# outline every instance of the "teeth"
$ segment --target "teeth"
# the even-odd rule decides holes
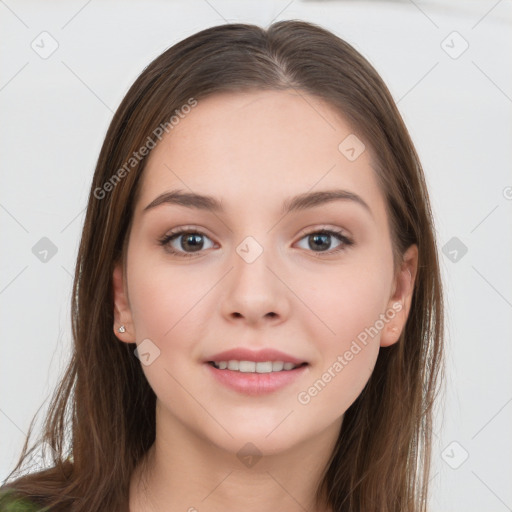
[[[284,366],[284,363],[281,361],[276,361],[272,363],[272,371],[279,371],[283,370]]]
[[[217,361],[213,362],[214,366],[219,369],[227,369],[244,373],[267,373],[291,370],[301,365],[296,365],[290,362],[276,361],[257,362],[251,361],[243,361],[232,360],[228,361]]]
[[[234,370],[238,371],[239,369],[239,362],[235,360],[230,360],[228,363],[228,369],[230,370]]]
[[[241,361],[237,363],[238,365],[238,371],[241,372],[255,372],[256,368],[256,364],[255,362],[247,361]]]

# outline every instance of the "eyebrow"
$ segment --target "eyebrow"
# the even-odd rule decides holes
[[[345,201],[351,201],[362,206],[373,218],[373,213],[368,204],[358,195],[350,191],[339,189],[303,193],[288,199],[283,202],[282,215],[297,211],[305,210],[338,200]],[[183,206],[188,208],[220,213],[224,213],[224,209],[220,200],[212,196],[188,192],[179,189],[163,193],[157,197],[149,204],[144,208],[143,213],[163,204],[170,204]]]

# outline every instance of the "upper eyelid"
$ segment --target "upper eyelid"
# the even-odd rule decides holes
[[[354,238],[346,229],[338,227],[333,227],[326,224],[307,227],[302,229],[294,238],[298,237],[298,241],[302,240],[305,236],[309,236],[310,234],[327,231],[334,233],[331,236],[337,235],[346,238],[351,246],[354,242]],[[158,240],[164,240],[170,237],[174,240],[179,239],[180,236],[189,233],[195,233],[201,236],[205,236],[212,241],[214,245],[218,243],[202,228],[198,228],[189,226],[182,226],[169,231]]]
[[[309,227],[304,228],[295,236],[304,236],[309,234],[318,232],[323,231],[328,231],[341,232],[341,234],[349,238],[351,238],[350,234],[345,228],[337,227],[332,226],[327,224],[322,224],[324,225],[320,225]]]
[[[311,226],[302,229],[294,236],[303,236],[321,231],[330,231],[339,232],[349,238],[353,237],[345,228],[337,227],[332,226],[328,224],[319,224],[321,225]],[[190,233],[196,233],[207,236],[211,239],[212,238],[207,232],[204,228],[199,228],[191,226],[184,226],[172,229],[166,232],[163,237],[176,235]]]

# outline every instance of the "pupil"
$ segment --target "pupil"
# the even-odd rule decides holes
[[[189,234],[189,235],[185,237],[185,245],[190,245],[190,249],[196,250],[201,249],[201,245],[202,245],[200,241],[201,235],[195,234]]]
[[[310,241],[314,241],[313,244],[318,247],[325,249],[329,249],[328,248],[330,244],[326,239],[328,239],[330,235],[326,234],[316,234],[310,236]],[[318,243],[317,242],[320,238],[323,239],[324,244],[323,242],[324,247],[322,247],[322,242]]]
[[[330,244],[328,240],[331,235],[325,234],[313,234],[315,235],[310,235],[309,240],[313,243],[311,244],[323,250],[327,250]],[[189,246],[189,248],[196,251],[201,249],[202,245],[201,239],[201,235],[197,234],[190,234],[184,238],[185,242],[181,245]],[[187,248],[186,246],[182,248]]]

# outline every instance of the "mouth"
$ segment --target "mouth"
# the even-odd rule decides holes
[[[278,392],[292,385],[300,379],[304,379],[309,370],[309,362],[296,363],[288,361],[272,361],[228,360],[212,361],[205,361],[204,366],[213,380],[221,385],[241,394],[255,396],[262,396]]]
[[[269,373],[288,372],[307,365],[309,364],[306,362],[296,364],[291,362],[277,361],[263,361],[232,360],[227,361],[208,361],[207,363],[219,370],[228,370],[243,373],[255,373],[260,374]]]
[[[306,374],[310,372],[310,364],[301,357],[297,356],[269,347],[258,350],[252,350],[247,347],[240,346],[205,357],[203,367],[207,369],[209,377],[213,378],[215,382],[236,392],[248,395],[265,395],[283,390],[300,379],[304,379]]]

